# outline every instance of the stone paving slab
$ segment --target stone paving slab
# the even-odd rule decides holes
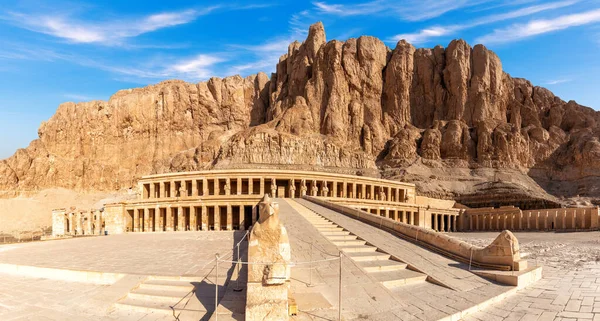
[[[496,320],[500,321],[519,320],[536,320],[540,321],[553,320],[581,320],[600,321],[600,265],[596,262],[590,262],[576,270],[568,270],[545,267],[544,277],[535,284],[519,291],[514,295],[499,303],[492,305],[484,310],[464,318],[465,321],[479,321]]]
[[[230,256],[235,243],[244,235],[244,231],[234,231],[204,232],[192,232],[133,233],[96,237],[85,237],[61,240],[6,245],[0,247],[0,263],[74,270],[149,275],[172,275],[176,276],[201,273],[205,264],[214,259],[215,252]]]

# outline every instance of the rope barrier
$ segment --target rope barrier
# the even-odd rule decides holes
[[[294,262],[243,262],[223,260],[219,259],[219,262],[226,263],[236,263],[248,265],[286,265],[295,266],[309,264],[319,263],[326,262],[335,261],[339,260],[339,255],[338,257],[312,261]]]

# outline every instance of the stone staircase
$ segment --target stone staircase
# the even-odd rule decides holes
[[[214,311],[214,284],[209,284],[197,278],[183,277],[170,277],[166,276],[160,277],[150,276],[129,292],[128,295],[121,299],[115,304],[115,308],[120,309],[156,315],[164,315],[166,319],[172,320],[174,316],[178,316],[180,320],[194,319],[198,320]],[[181,316],[187,316],[182,319]]]
[[[326,219],[317,213],[310,209],[293,200],[285,199],[292,207],[312,224],[315,228],[349,258],[356,262],[362,269],[387,288],[391,290],[410,284],[426,283],[427,275],[410,269],[407,264],[393,258],[388,254],[375,247],[334,223]]]

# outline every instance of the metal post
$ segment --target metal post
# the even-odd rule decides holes
[[[240,251],[239,247],[240,243],[238,243],[237,246],[237,273],[236,286],[233,291],[240,292],[242,291],[242,289],[239,285],[240,273],[240,263],[241,265],[240,258]]]
[[[219,257],[218,252],[216,255],[215,253],[216,263],[216,268],[215,287],[215,307],[214,311],[215,315],[215,320],[218,320],[218,283],[219,263]]]
[[[339,311],[338,320],[341,321],[342,319],[342,256],[343,254],[340,250],[339,255],[339,293],[338,291],[339,296],[338,301]]]

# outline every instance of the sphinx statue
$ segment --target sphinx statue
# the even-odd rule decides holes
[[[266,194],[259,204],[259,218],[252,228],[249,238],[248,259],[248,279],[246,305],[246,320],[288,320],[288,300],[289,292],[291,252],[289,240],[286,229],[279,221],[279,205],[271,200]]]

